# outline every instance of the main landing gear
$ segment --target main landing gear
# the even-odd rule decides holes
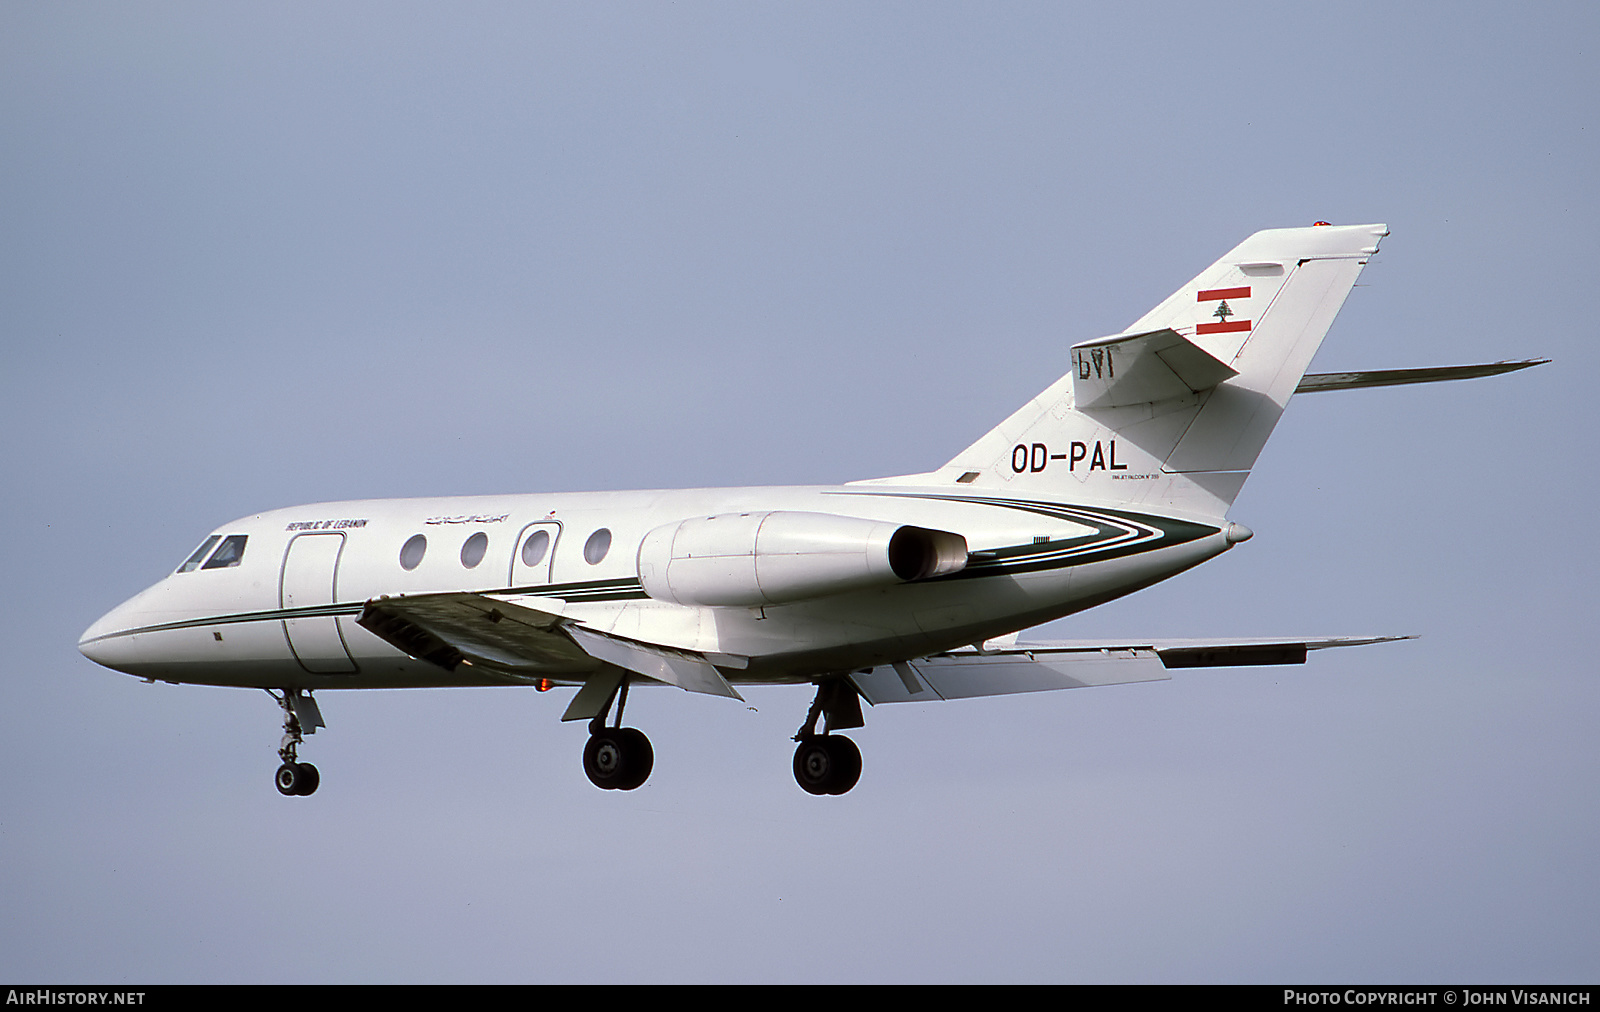
[[[813,795],[840,795],[849,791],[858,782],[862,768],[862,757],[859,749],[851,739],[842,735],[825,734],[800,741],[795,753],[793,765],[795,779],[802,789]]]
[[[610,699],[589,724],[590,737],[584,750],[583,761],[585,773],[595,786],[608,790],[634,790],[644,783],[653,769],[653,747],[643,731],[620,726],[629,681],[624,677],[615,696],[617,705],[616,726],[606,727],[605,722],[611,703]]]
[[[297,762],[297,748],[303,741],[302,733],[313,734],[317,728],[326,726],[315,701],[310,695],[298,689],[284,689],[278,694],[266,689],[284,711],[284,736],[280,744],[279,753],[282,763],[275,774],[275,784],[279,793],[288,796],[306,796],[315,792],[320,784],[320,773],[313,764]]]
[[[799,743],[794,756],[793,769],[796,781],[803,790],[814,795],[841,795],[852,789],[859,780],[862,768],[861,752],[852,740],[831,732],[837,728],[864,727],[858,695],[853,685],[844,678],[819,683],[817,695],[810,708],[806,721],[793,739]],[[816,730],[819,718],[825,718],[824,731],[819,735]]]

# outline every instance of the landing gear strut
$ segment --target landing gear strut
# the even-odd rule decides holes
[[[297,762],[297,748],[303,741],[302,733],[313,734],[317,728],[325,726],[315,700],[300,689],[284,689],[281,695],[267,690],[284,712],[284,735],[278,751],[282,762],[275,775],[275,784],[279,793],[288,796],[306,796],[315,792],[320,784],[320,773],[313,764]]]
[[[844,679],[833,679],[819,683],[817,695],[808,712],[806,721],[793,739],[799,743],[794,756],[793,769],[796,781],[803,790],[814,795],[842,795],[854,787],[859,780],[862,767],[861,753],[852,739],[831,732],[837,728],[852,728],[865,726],[860,711],[859,697],[851,683]],[[816,729],[820,718],[825,718],[825,730],[819,735]]]
[[[637,729],[621,727],[622,714],[626,699],[628,680],[624,677],[614,698],[617,704],[616,726],[606,727],[605,722],[611,703],[610,699],[590,723],[590,737],[584,750],[583,761],[585,772],[595,786],[608,790],[634,790],[644,783],[653,769],[653,747],[645,734]]]

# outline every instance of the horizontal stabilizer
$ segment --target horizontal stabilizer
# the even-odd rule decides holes
[[[966,648],[852,675],[852,680],[870,703],[930,701],[1169,679],[1168,669],[1304,663],[1308,651],[1404,640],[1410,636],[1125,641],[1118,643],[1076,641],[1037,643],[991,641],[981,649]]]
[[[1386,386],[1450,381],[1499,375],[1548,363],[1548,358],[1460,366],[1313,374],[1305,375],[1294,393],[1302,393]]]
[[[1074,403],[1078,409],[1128,405],[1165,400],[1207,390],[1238,374],[1235,370],[1171,328],[1141,333],[1108,337],[1072,346]]]

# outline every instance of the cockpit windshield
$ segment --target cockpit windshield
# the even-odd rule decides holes
[[[247,535],[230,535],[223,540],[221,544],[201,568],[205,570],[231,567],[239,565],[242,559],[247,539]]]
[[[221,535],[211,535],[201,544],[176,572],[181,573],[187,573],[199,568],[201,561],[216,544],[221,539]]]

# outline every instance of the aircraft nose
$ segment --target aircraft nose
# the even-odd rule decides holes
[[[131,611],[132,599],[119,605],[101,617],[85,630],[78,643],[78,650],[88,659],[114,670],[127,671],[126,664],[132,659],[130,651],[132,637],[117,635],[134,627]]]
[[[88,659],[104,666],[113,667],[113,657],[114,651],[110,649],[106,640],[98,640],[93,634],[101,623],[97,622],[86,631],[78,642],[78,650]]]

